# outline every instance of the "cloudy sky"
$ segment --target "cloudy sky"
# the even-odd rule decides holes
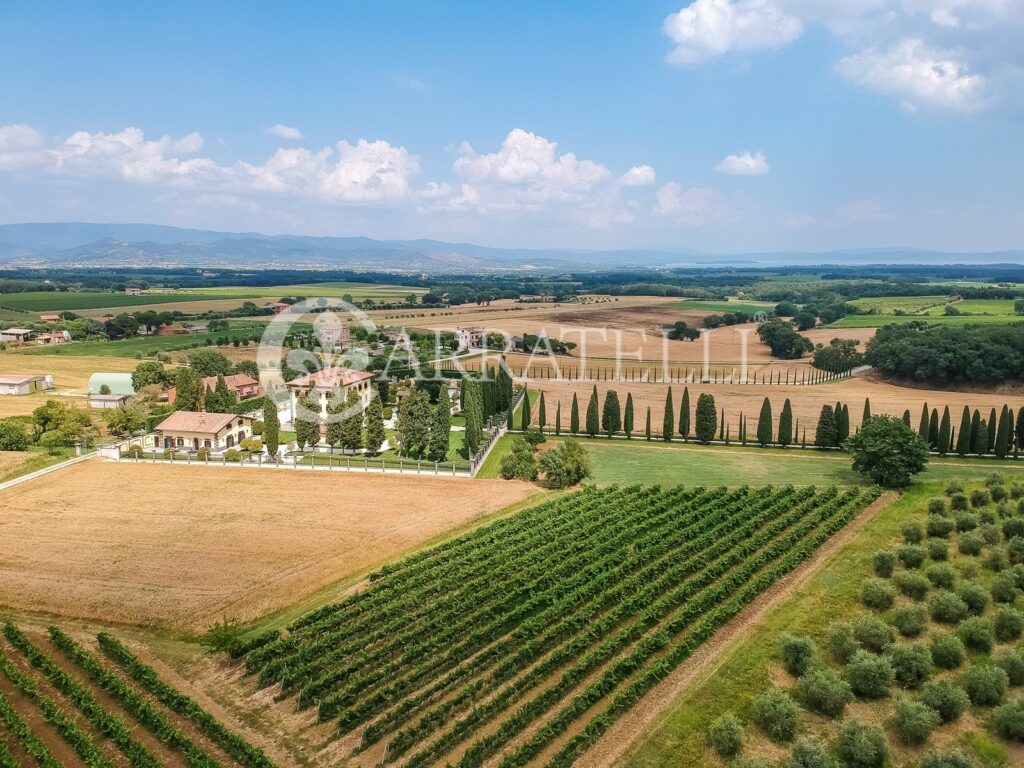
[[[67,220],[159,223],[226,230],[462,240],[500,246],[655,247],[719,252],[907,246],[958,251],[1024,247],[1024,0],[721,0],[560,3],[519,1],[514,3],[116,3],[3,3],[0,7],[0,223]]]

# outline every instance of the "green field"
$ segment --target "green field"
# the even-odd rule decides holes
[[[848,315],[827,326],[829,328],[879,328],[887,325],[922,321],[936,325],[961,326],[984,324],[1005,324],[1023,321],[1024,317],[1012,315],[961,315],[953,316],[924,314],[901,316],[876,314],[878,315]]]
[[[968,299],[954,303],[954,306],[962,313],[971,315],[1015,316],[1013,299]],[[935,315],[941,315],[944,311],[944,306],[931,309],[928,314]]]
[[[875,311],[881,314],[892,315],[899,311],[909,314],[924,314],[936,307],[941,314],[942,309],[949,301],[949,295],[936,295],[932,296],[910,296],[878,297],[858,299],[848,302],[862,311]]]
[[[139,354],[145,356],[152,352],[166,352],[197,346],[201,348],[207,346],[206,340],[216,343],[217,338],[258,334],[263,332],[261,325],[255,331],[250,328],[233,328],[228,331],[219,331],[201,334],[185,334],[169,336],[140,337],[115,341],[85,341],[62,345],[50,345],[25,349],[16,353],[26,355],[123,357],[132,358]]]
[[[678,302],[673,302],[667,306],[686,310],[705,311],[719,313],[742,312],[749,314],[753,314],[772,311],[775,307],[775,303],[736,300],[720,301],[686,300]]]
[[[220,300],[272,300],[286,296],[329,297],[340,298],[347,293],[356,299],[371,298],[375,301],[403,301],[410,294],[424,294],[427,289],[389,285],[379,285],[349,282],[326,282],[320,283],[259,287],[239,286],[220,286],[164,291],[154,290],[139,296],[130,296],[123,293],[74,291],[46,291],[0,294],[0,308],[32,312],[79,310],[143,306],[157,304]]]
[[[849,456],[844,453],[793,448],[789,449],[668,443],[655,440],[648,442],[641,436],[632,440],[597,438],[579,438],[591,456],[594,470],[592,482],[599,484],[622,483],[712,485],[787,483],[798,485],[853,484],[864,483],[863,479],[851,470]],[[966,481],[979,480],[994,471],[1018,473],[1024,481],[1024,461],[932,457],[928,469],[922,476],[922,481],[947,481],[954,478]],[[499,477],[501,455],[508,451],[514,436],[506,435],[497,444],[478,474],[482,479]]]

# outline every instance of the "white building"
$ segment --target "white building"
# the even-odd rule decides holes
[[[35,333],[32,329],[16,328],[9,328],[4,330],[0,330],[0,342],[7,342],[24,343],[34,338]]]
[[[482,348],[486,333],[485,329],[481,327],[468,327],[464,328],[457,328],[455,332],[455,337],[458,347],[458,351]]]
[[[329,367],[315,373],[305,375],[287,383],[290,396],[290,420],[295,421],[299,398],[315,392],[318,396],[322,420],[326,420],[329,407],[336,403],[343,403],[347,400],[349,392],[354,390],[360,394],[361,406],[364,410],[369,405],[372,395],[374,373],[339,367]]]
[[[51,389],[53,385],[53,378],[52,374],[41,375],[37,374],[0,374],[0,395],[26,395]]]

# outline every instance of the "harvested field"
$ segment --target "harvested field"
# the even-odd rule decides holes
[[[946,391],[904,387],[861,377],[824,384],[803,386],[763,385],[689,384],[692,420],[698,394],[713,394],[719,410],[723,409],[734,441],[739,437],[739,414],[744,413],[748,421],[748,439],[753,439],[758,416],[764,397],[770,397],[776,426],[786,397],[790,399],[795,421],[799,422],[800,430],[807,429],[808,442],[813,442],[813,432],[823,405],[841,402],[849,407],[852,430],[860,425],[865,399],[870,398],[872,415],[887,414],[899,417],[906,408],[911,411],[912,425],[916,430],[923,404],[939,409],[940,414],[945,406],[949,406],[954,426],[958,426],[963,406],[981,410],[986,419],[991,408],[1001,409],[1004,404],[1016,409],[1024,405],[1021,397],[1001,394]],[[627,392],[633,395],[635,414],[635,434],[643,434],[646,408],[651,407],[653,432],[660,433],[668,385],[605,381],[593,382],[546,380],[529,380],[530,391],[545,393],[547,419],[552,427],[557,403],[562,402],[562,430],[568,429],[572,396],[577,395],[582,420],[592,388],[596,385],[601,403],[609,389],[615,389],[624,404]],[[672,386],[677,419],[683,390],[683,385]],[[538,402],[536,396],[533,401],[535,423]]]
[[[54,374],[54,388],[50,391],[21,396],[0,395],[0,418],[19,415],[27,415],[48,399],[55,399],[71,405],[86,407],[87,381],[91,374],[98,371],[119,372],[132,372],[139,361],[121,358],[77,356],[45,356],[10,353],[0,353],[0,374]]]
[[[429,477],[254,471],[218,468],[106,463],[97,460],[0,492],[0,605],[15,609],[119,623],[196,631],[225,616],[249,620],[288,606],[346,577],[352,577],[478,518],[526,498],[537,489],[525,483],[457,480]]]

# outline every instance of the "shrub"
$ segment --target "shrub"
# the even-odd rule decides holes
[[[911,569],[919,568],[925,559],[927,555],[925,548],[921,546],[912,544],[905,544],[898,548],[897,555],[900,560],[906,568]]]
[[[876,578],[872,578],[865,581],[862,586],[862,593],[861,598],[863,603],[867,606],[876,610],[886,610],[892,607],[895,601],[896,595],[895,591],[886,581]]]
[[[976,489],[970,493],[970,503],[973,508],[977,508],[987,506],[991,501],[991,497],[989,491],[981,489]]]
[[[938,538],[930,538],[927,544],[928,556],[934,561],[939,562],[948,560],[948,544],[944,539]]]
[[[974,665],[968,671],[963,680],[963,686],[972,703],[978,706],[994,706],[1002,702],[1008,685],[1008,677],[1006,672],[998,666],[992,665]]]
[[[955,517],[955,526],[957,531],[962,533],[972,531],[979,525],[979,519],[977,515],[966,512],[960,512]]]
[[[1002,538],[1001,533],[998,527],[992,523],[984,523],[977,529],[977,533],[981,536],[986,545],[990,546],[994,546],[999,544]]]
[[[1024,538],[1024,519],[1020,518],[1008,518],[1002,522],[1002,532],[1004,537],[1008,540],[1016,536]],[[1021,499],[1022,506],[1024,506],[1024,499]],[[1017,513],[1021,513],[1020,508]]]
[[[995,712],[992,722],[996,733],[1003,738],[1017,742],[1024,742],[1024,699],[1019,699],[1001,707]]]
[[[717,718],[711,725],[708,732],[708,740],[712,747],[719,756],[727,759],[738,755],[742,746],[743,726],[739,719],[732,713],[725,713]]]
[[[948,591],[943,591],[930,595],[928,602],[929,611],[933,620],[941,623],[954,624],[963,620],[968,615],[968,608],[964,600],[956,594]]]
[[[1001,548],[993,548],[988,554],[985,559],[984,566],[989,570],[997,573],[1006,569],[1009,567],[1009,562],[1005,551]]]
[[[994,601],[1000,603],[1011,603],[1016,599],[1020,592],[1016,585],[1016,580],[1013,573],[1001,572],[993,578],[990,589],[991,594]]]
[[[958,596],[966,605],[969,612],[975,615],[981,615],[984,611],[990,601],[989,594],[979,583],[969,582],[961,585],[957,592]]]
[[[235,449],[228,449],[223,455],[224,460],[227,462],[239,462],[241,459],[241,455],[239,451]]]
[[[885,698],[894,680],[894,673],[889,659],[883,656],[878,656],[862,650],[854,654],[846,669],[846,676],[852,691],[858,698],[871,700]]]
[[[822,744],[807,737],[800,737],[794,744],[786,768],[832,768],[834,762],[826,749]]]
[[[927,684],[922,690],[922,702],[936,712],[943,723],[951,722],[959,718],[970,706],[970,700],[966,692],[961,688],[948,681],[938,681]]]
[[[996,485],[1002,485],[1005,481],[1003,475],[998,472],[993,472],[985,477],[985,483],[986,487],[990,488]]]
[[[952,589],[955,581],[955,572],[949,565],[943,564],[933,564],[925,572],[928,579],[935,587],[945,589]]]
[[[898,632],[905,637],[918,637],[925,629],[928,619],[927,611],[923,605],[909,605],[898,608],[893,615],[892,621]]]
[[[958,550],[961,554],[968,555],[977,555],[981,552],[984,545],[984,541],[979,535],[972,533],[966,533],[959,536],[958,546]]]
[[[199,461],[208,461],[210,454],[210,448],[202,447],[198,449],[196,454]]]
[[[929,501],[928,508],[928,514],[940,516],[947,514],[947,505],[945,499],[939,498],[934,498]]]
[[[940,724],[940,717],[935,711],[924,704],[918,702],[906,700],[901,700],[896,703],[893,721],[893,726],[900,740],[905,744],[915,746],[923,745],[932,733]]]
[[[864,615],[855,620],[852,626],[853,635],[858,643],[864,648],[875,653],[880,653],[887,649],[893,641],[894,635],[892,627],[879,618],[871,615]]]
[[[852,692],[849,684],[833,670],[829,668],[814,668],[805,673],[797,683],[797,695],[799,699],[809,711],[832,718],[841,716],[847,703],[852,699]]]
[[[1004,500],[1010,495],[1004,485],[995,485],[989,489],[990,494],[992,501],[999,502]]]
[[[834,622],[829,625],[827,633],[826,645],[830,653],[839,661],[845,663],[849,661],[856,652],[860,649],[860,645],[855,635],[851,624],[844,622]]]
[[[1004,501],[999,504],[997,510],[993,510],[989,508],[983,509],[978,513],[979,521],[983,524],[987,524],[991,525],[996,523],[1002,516],[1005,516],[1008,511],[1007,502]]]
[[[932,658],[928,647],[918,644],[896,644],[886,652],[894,674],[894,678],[897,684],[903,687],[912,689],[920,687],[930,676],[932,663]]]
[[[1015,585],[1020,589],[1024,590],[1024,564],[1018,564],[1009,570],[1015,581]]]
[[[955,528],[955,524],[954,520],[948,517],[936,516],[930,516],[927,522],[927,532],[929,536],[939,538],[948,538]]]
[[[994,633],[992,622],[983,617],[970,617],[962,622],[958,629],[958,633],[966,648],[981,653],[990,653],[994,642]]]
[[[796,704],[786,692],[777,688],[773,688],[756,698],[753,703],[753,719],[766,733],[773,742],[788,742],[794,738],[798,723],[799,710]]]
[[[1000,654],[995,658],[994,663],[1006,672],[1009,685],[1014,687],[1024,685],[1024,650],[1012,650]]]
[[[785,633],[780,636],[780,655],[784,666],[789,673],[796,677],[802,676],[808,669],[816,651],[816,647],[812,639],[805,636],[795,636]]]
[[[1010,565],[1018,565],[1024,563],[1024,538],[1019,536],[1015,536],[1008,541],[1006,548],[1007,559]]]
[[[969,509],[969,502],[967,496],[963,493],[954,493],[950,499],[950,509],[954,511],[965,511]]]
[[[1009,642],[1018,640],[1024,630],[1024,614],[1009,606],[1001,606],[996,613],[994,621],[994,631],[996,640],[1000,642]]]
[[[962,481],[956,480],[948,482],[945,493],[948,497],[958,493],[963,493],[965,487]]]
[[[1021,498],[1024,494],[1024,483],[1019,482],[1015,482],[1011,484],[1009,491],[1011,498],[1015,500]]]
[[[921,601],[926,597],[929,590],[930,584],[927,578],[919,572],[914,571],[898,573],[894,578],[894,583],[899,591],[906,596],[917,601]]]
[[[974,768],[974,765],[970,759],[959,750],[955,749],[946,751],[934,751],[927,754],[920,764],[920,768]]]
[[[888,746],[884,731],[881,727],[873,725],[865,725],[848,718],[840,725],[837,748],[840,758],[851,768],[882,768],[888,756]]]
[[[895,554],[887,550],[874,552],[873,559],[873,566],[876,576],[886,578],[891,577],[895,569],[896,559]]]
[[[950,633],[942,632],[933,635],[930,647],[933,662],[937,667],[948,670],[958,668],[963,662],[966,655],[966,651],[962,642],[958,637]]]
[[[920,522],[913,520],[909,520],[903,523],[901,529],[904,540],[907,544],[918,544],[922,542],[924,538],[924,529]]]

